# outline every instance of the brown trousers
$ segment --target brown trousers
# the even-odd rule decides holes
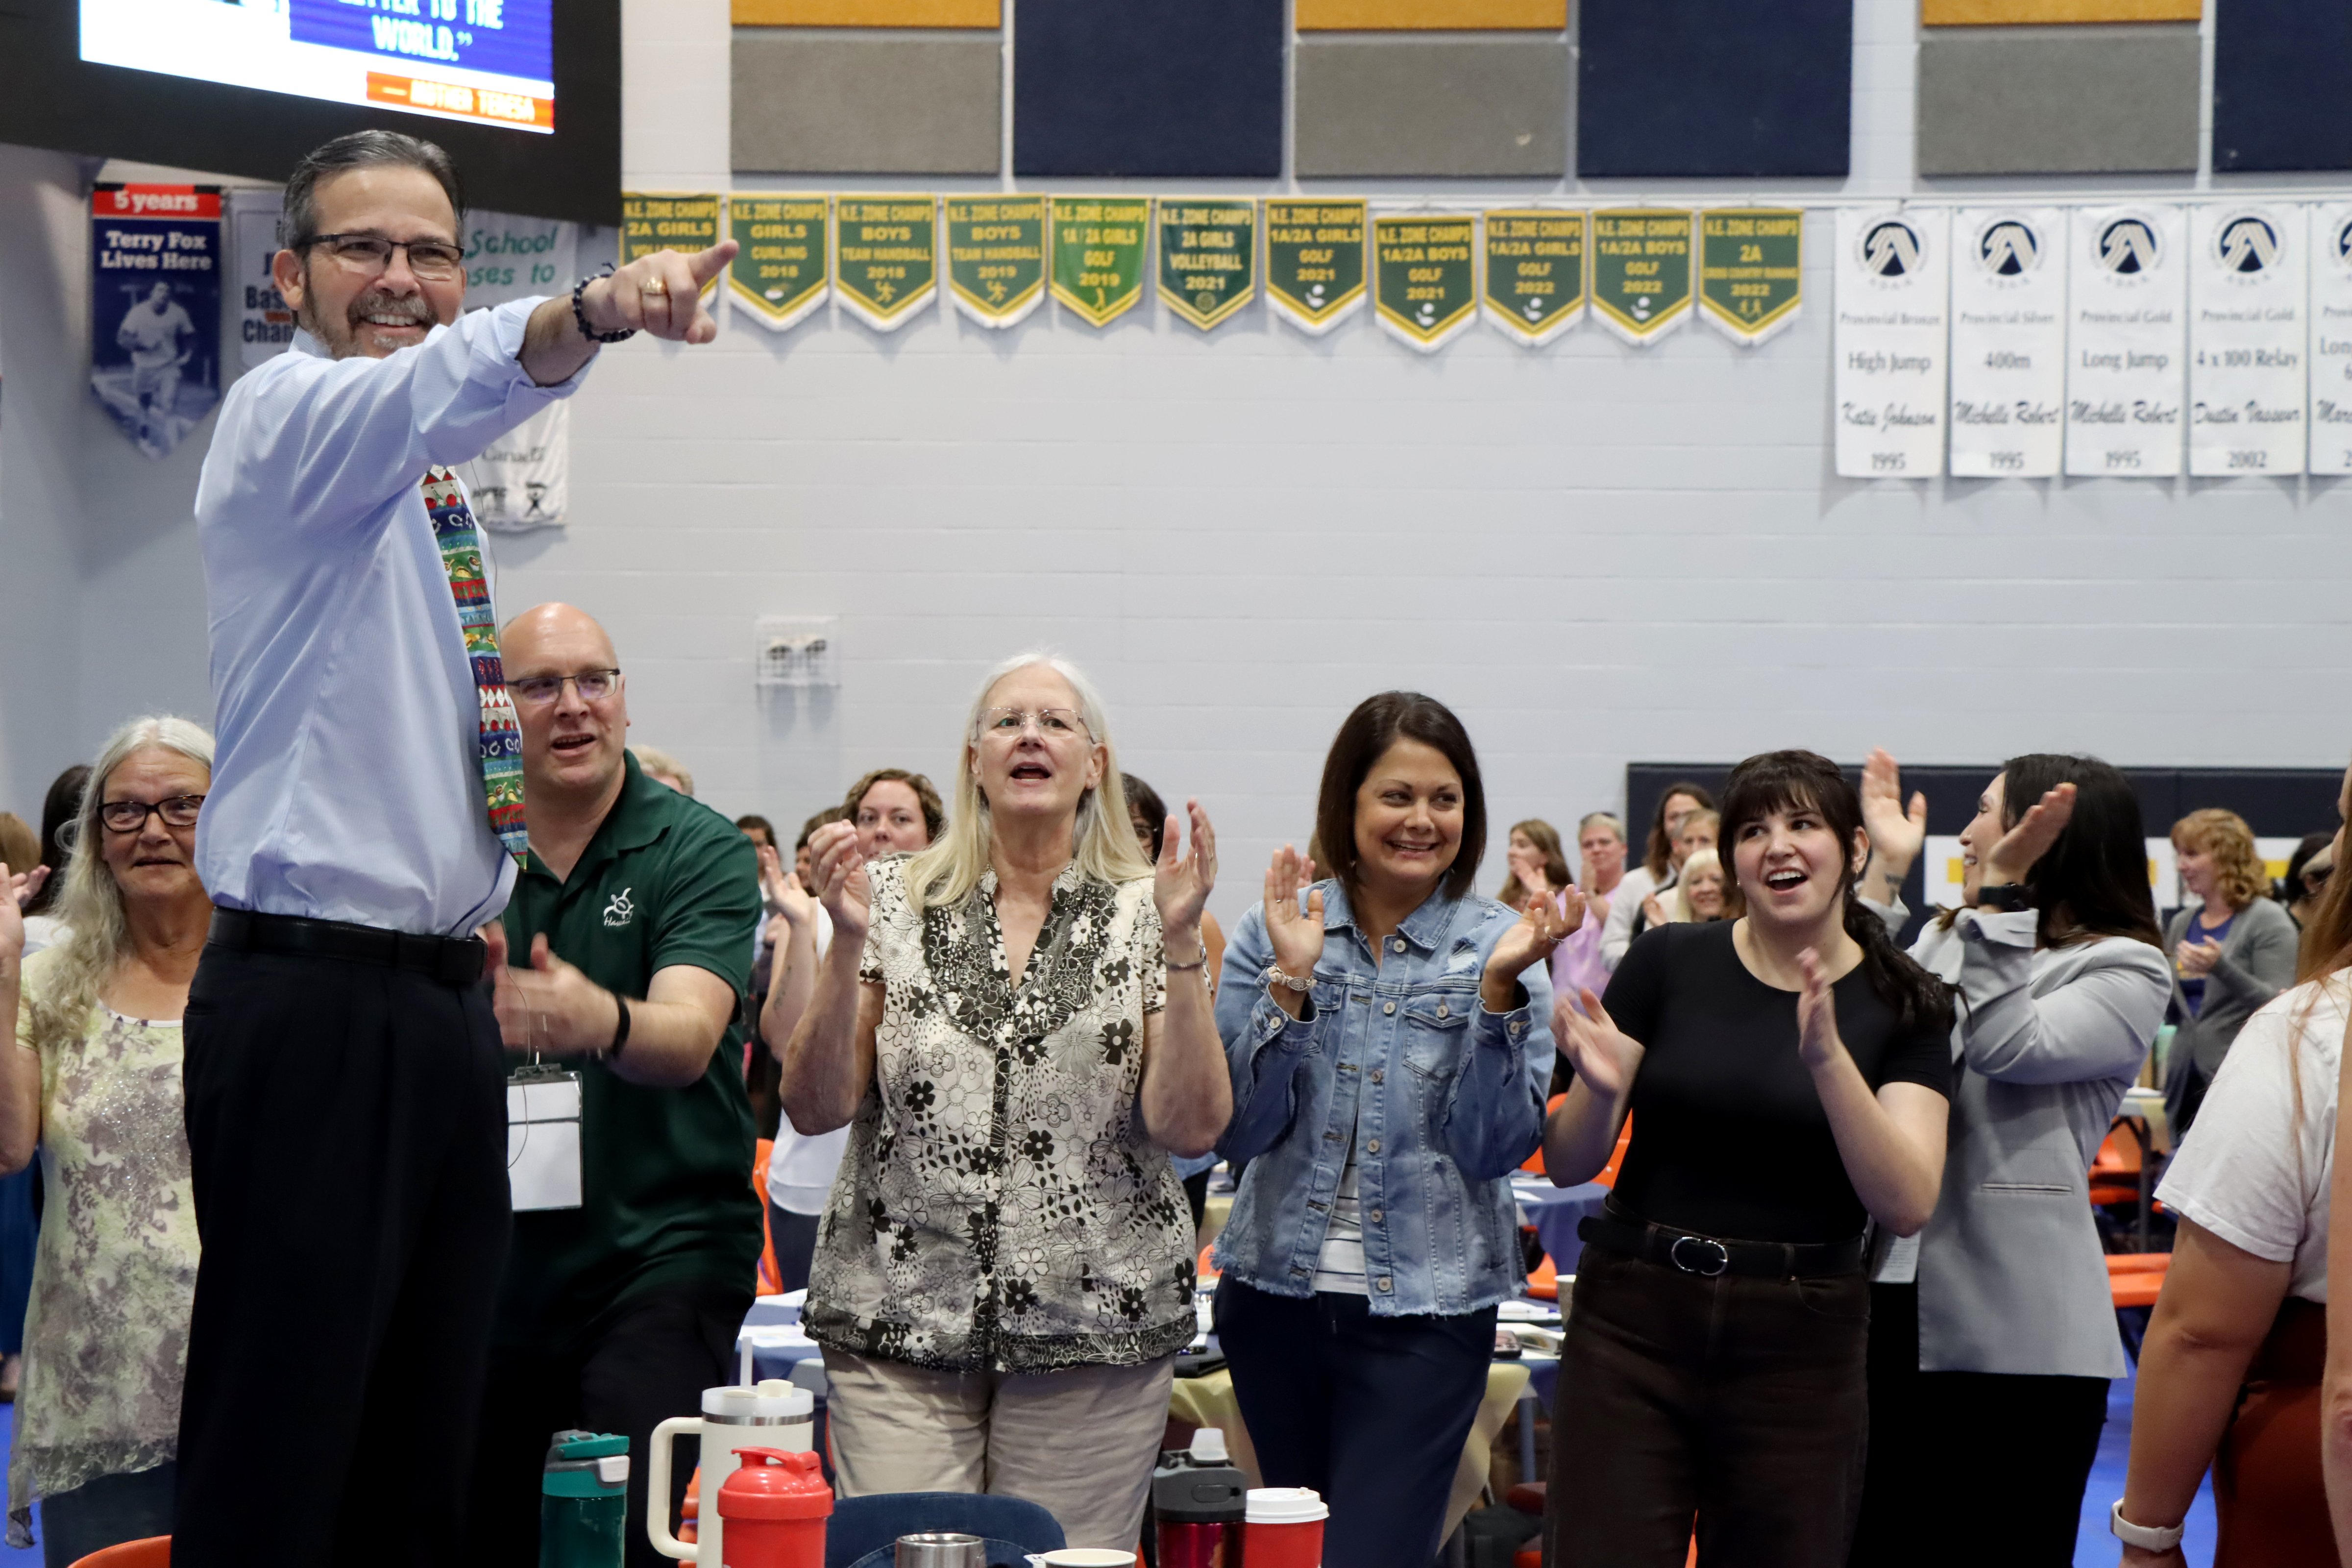
[[[2337,1568],[2338,1562],[2325,1494],[2321,1457],[2320,1394],[2326,1344],[2325,1307],[2292,1297],[2284,1303],[2270,1334],[2250,1366],[2235,1415],[2224,1435],[2213,1468],[2218,1533],[2214,1568]]]
[[[1704,1278],[1589,1245],[1580,1264],[1560,1363],[1547,1528],[1553,1568],[1681,1568],[1696,1525],[1700,1568],[1843,1568],[1859,1500],[1867,1422],[1866,1359],[1870,1294],[1862,1274],[1821,1279]]]

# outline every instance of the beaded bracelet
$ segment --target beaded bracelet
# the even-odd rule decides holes
[[[609,332],[599,332],[592,327],[585,314],[583,305],[584,289],[589,282],[613,275],[614,269],[612,263],[606,262],[599,272],[582,278],[572,291],[572,307],[577,326],[583,336],[589,340],[600,343],[618,342],[635,335],[636,329],[628,329]]]

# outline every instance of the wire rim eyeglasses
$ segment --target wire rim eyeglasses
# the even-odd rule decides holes
[[[377,235],[356,233],[332,233],[309,236],[289,248],[302,250],[321,247],[338,262],[355,271],[382,271],[388,268],[394,250],[404,252],[410,272],[420,279],[442,281],[462,275],[465,252],[459,245],[436,239],[399,241]]]
[[[573,687],[582,701],[593,703],[612,695],[618,686],[621,673],[616,668],[583,671],[565,676],[532,676],[509,679],[508,689],[516,701],[539,706],[555,701],[567,683]]]

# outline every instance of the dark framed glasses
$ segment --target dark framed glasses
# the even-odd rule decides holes
[[[292,248],[320,248],[353,272],[381,271],[388,268],[394,250],[404,251],[411,273],[421,279],[446,280],[462,275],[465,253],[459,246],[441,240],[396,241],[381,236],[353,233],[313,235]]]
[[[167,827],[183,828],[195,826],[205,796],[198,794],[171,797],[152,804],[126,800],[102,803],[99,809],[99,818],[108,831],[125,834],[142,831],[150,815],[159,816]]]

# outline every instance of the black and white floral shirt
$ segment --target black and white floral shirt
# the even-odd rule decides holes
[[[1149,879],[1109,884],[1065,868],[1021,985],[1013,986],[995,912],[993,872],[961,904],[913,913],[904,885],[904,858],[868,866],[873,913],[860,974],[886,987],[873,1085],[857,1115],[821,1228],[804,1320],[813,1338],[841,1350],[934,1368],[1036,1373],[1085,1364],[1136,1364],[1174,1352],[1195,1333],[1190,1212],[1167,1152],[1149,1137],[1138,1110],[1145,1016],[1164,1007],[1166,977],[1161,930]]]

